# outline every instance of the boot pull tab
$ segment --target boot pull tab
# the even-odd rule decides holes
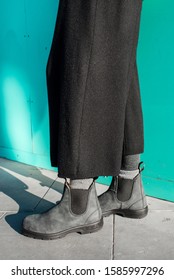
[[[113,175],[112,180],[110,187],[110,191],[111,190],[116,193],[117,193],[118,187],[118,176],[114,176]]]
[[[138,166],[139,172],[140,173],[144,170],[145,166],[144,162],[142,161],[141,161]],[[142,166],[141,167],[141,165],[142,165]]]
[[[68,178],[64,178],[65,180],[65,184],[66,186],[70,186],[70,178],[68,181]]]

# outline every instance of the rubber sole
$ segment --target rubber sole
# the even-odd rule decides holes
[[[65,237],[67,234],[75,232],[82,234],[86,234],[95,232],[99,230],[103,227],[103,216],[98,222],[91,224],[83,226],[71,228],[61,232],[51,234],[39,233],[30,231],[23,228],[22,230],[22,234],[28,237],[30,237],[36,239],[48,240],[52,240]]]
[[[113,209],[103,213],[103,216],[106,217],[111,216],[109,215],[115,214],[123,217],[136,219],[140,219],[145,217],[146,215],[147,217],[148,211],[148,206],[145,207],[145,208],[138,210],[122,209]]]

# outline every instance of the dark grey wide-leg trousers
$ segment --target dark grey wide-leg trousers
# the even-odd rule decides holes
[[[67,177],[74,179],[118,175],[121,165],[122,156],[144,152],[143,119],[136,56],[139,35],[140,19],[142,7],[142,0],[60,0],[52,44],[46,70],[49,107],[50,131],[50,153],[52,166],[58,167],[58,176],[63,178]]]

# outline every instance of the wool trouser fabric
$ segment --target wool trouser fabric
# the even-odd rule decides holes
[[[51,48],[46,69],[50,120],[50,153],[52,166],[58,167],[58,176],[64,178],[78,179],[91,178],[98,176],[107,176],[118,175],[121,167],[122,155],[138,154],[144,152],[143,121],[139,83],[136,59],[136,53],[138,42],[141,12],[142,8],[142,0],[60,0]]]

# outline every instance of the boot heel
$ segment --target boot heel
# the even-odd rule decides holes
[[[103,216],[100,221],[94,224],[90,225],[88,225],[82,228],[77,231],[79,234],[86,234],[96,232],[102,228],[103,226]]]
[[[116,213],[118,215],[122,215],[124,217],[131,218],[140,219],[145,217],[148,213],[148,207],[147,205],[144,209],[136,210],[132,210],[126,209]]]

